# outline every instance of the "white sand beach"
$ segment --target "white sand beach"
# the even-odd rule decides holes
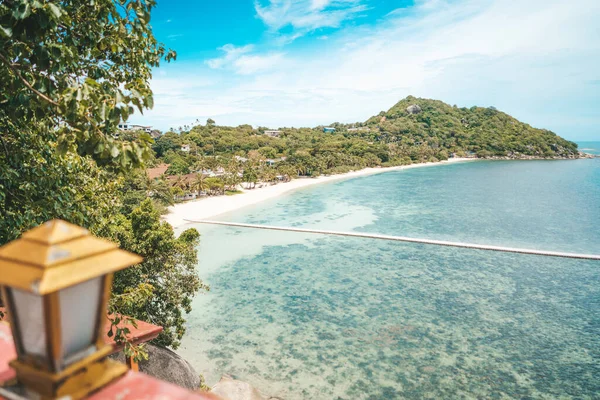
[[[318,184],[364,176],[393,171],[430,166],[475,160],[471,158],[453,158],[446,161],[431,163],[422,163],[403,166],[380,168],[367,168],[342,174],[333,175],[314,178],[300,178],[287,182],[253,189],[245,190],[240,194],[229,196],[220,196],[208,197],[182,203],[169,207],[169,213],[162,217],[176,229],[191,222],[187,220],[200,220],[212,218],[219,215],[230,212],[274,198],[290,191]]]

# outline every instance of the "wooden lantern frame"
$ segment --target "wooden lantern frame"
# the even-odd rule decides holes
[[[116,244],[93,236],[85,229],[60,220],[53,220],[27,232],[19,239],[0,247],[0,284],[5,302],[18,356],[10,365],[15,369],[18,381],[43,399],[55,399],[67,396],[74,400],[82,398],[127,372],[127,366],[106,358],[113,349],[103,341],[104,327],[114,272],[142,262],[142,257],[119,249]],[[96,312],[93,341],[88,348],[76,353],[75,360],[69,363],[63,357],[61,322],[60,291],[96,278],[101,279],[98,308],[89,312]],[[15,307],[14,288],[41,297],[45,338],[45,357],[27,354],[22,341],[22,325],[19,321],[19,309]]]

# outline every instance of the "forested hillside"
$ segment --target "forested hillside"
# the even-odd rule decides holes
[[[389,143],[401,143],[407,145],[425,143],[433,148],[442,148],[451,151],[474,151],[479,157],[500,156],[518,157],[522,155],[541,157],[571,157],[577,154],[577,145],[562,138],[547,130],[534,128],[492,107],[484,108],[480,107],[460,108],[435,100],[417,98],[409,96],[395,105],[389,110],[369,119],[365,125],[380,133],[376,139]]]
[[[352,124],[333,123],[334,132],[324,132],[324,127],[308,128],[280,128],[274,137],[264,128],[253,129],[249,124],[235,127],[218,126],[212,121],[176,132],[168,132],[155,141],[153,147],[156,156],[155,165],[163,162],[169,164],[168,175],[187,174],[208,167],[226,166],[237,159],[244,158],[254,161],[257,167],[256,173],[267,172],[289,176],[296,175],[314,176],[322,174],[342,172],[366,167],[398,165],[441,160],[454,156],[525,158],[529,157],[552,158],[578,157],[577,144],[565,140],[550,131],[534,128],[492,108],[457,108],[436,100],[422,99],[409,96],[388,110],[363,122]],[[261,162],[270,159],[274,160],[275,169],[258,168]],[[180,151],[181,146],[189,145],[189,151]],[[251,164],[244,164],[246,170],[251,170]]]

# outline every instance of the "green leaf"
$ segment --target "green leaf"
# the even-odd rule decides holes
[[[5,27],[0,25],[0,36],[4,38],[7,38],[12,36],[12,29],[8,27]]]
[[[62,13],[60,9],[56,4],[52,3],[48,3],[47,6],[54,17],[55,19],[59,19]]]
[[[117,146],[115,145],[114,144],[111,148],[110,153],[113,158],[117,158],[119,156],[120,152]]]
[[[20,20],[27,18],[31,13],[31,8],[29,3],[27,2],[21,2],[15,9],[14,7],[13,13],[12,13],[15,19]]]

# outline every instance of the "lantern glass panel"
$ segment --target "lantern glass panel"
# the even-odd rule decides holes
[[[15,311],[16,315],[15,319],[19,328],[23,350],[26,354],[43,357],[47,357],[46,331],[44,321],[43,297],[14,288],[10,290],[13,302],[12,306]]]
[[[86,356],[95,350],[93,347],[97,334],[97,325],[98,319],[102,317],[98,315],[101,302],[104,277],[98,277],[71,287],[63,289],[59,293],[61,324],[61,335],[64,365],[68,365]]]

